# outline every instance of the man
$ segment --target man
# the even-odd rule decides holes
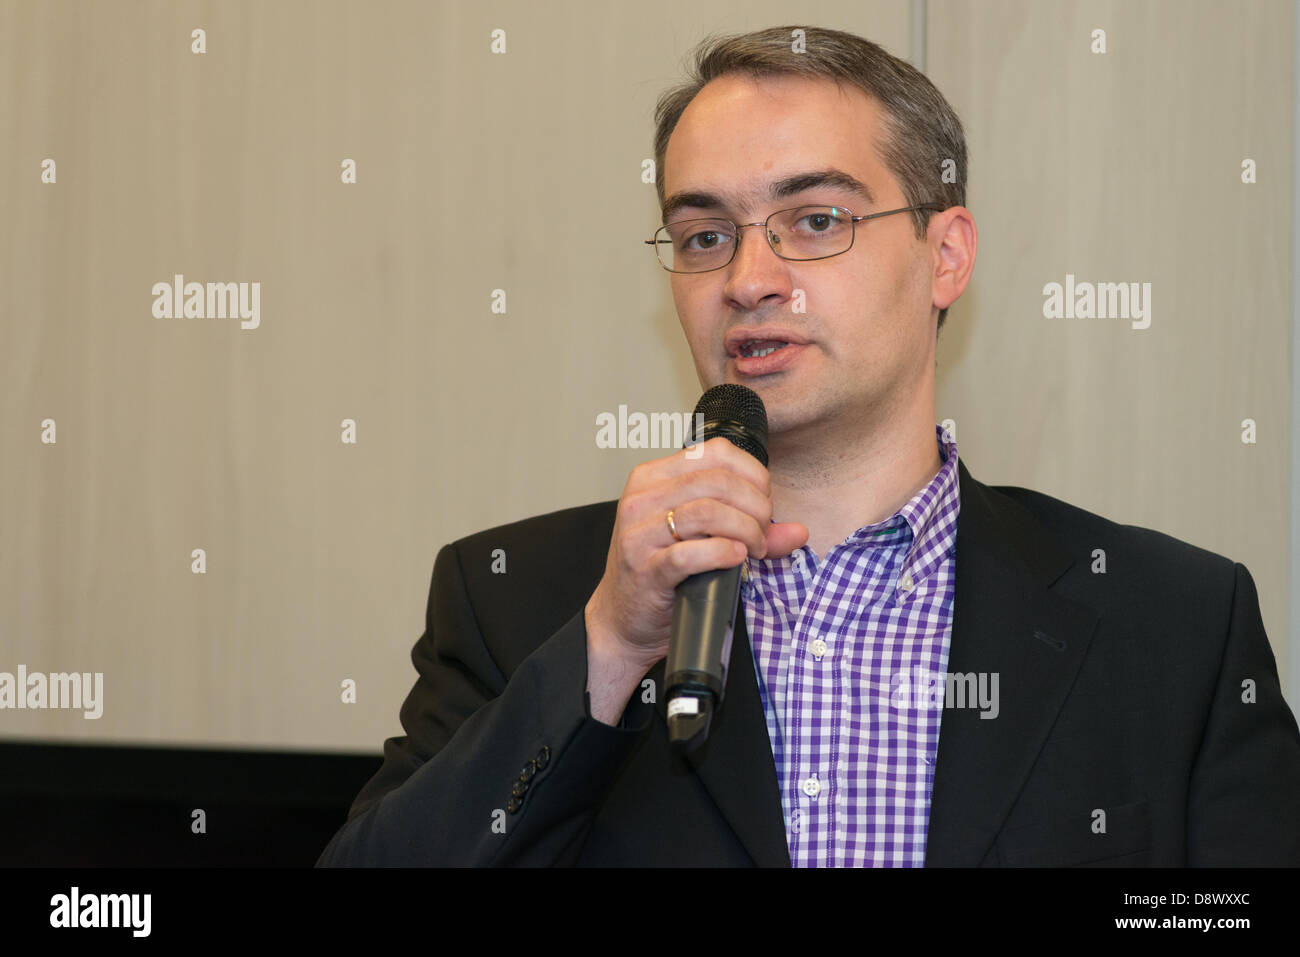
[[[1300,863],[1300,731],[1281,694],[1252,579],[1243,566],[1152,531],[1120,525],[1024,488],[989,488],[970,478],[949,435],[933,425],[936,333],[973,272],[978,234],[964,202],[966,155],[960,120],[923,75],[857,36],[809,28],[797,53],[792,27],[707,43],[692,81],[659,101],[656,157],[665,227],[653,237],[703,387],[738,382],[761,395],[769,418],[771,468],[717,438],[696,459],[679,452],[635,468],[620,499],[506,525],[444,546],[435,563],[425,633],[411,653],[419,678],[400,713],[407,735],[386,742],[384,767],[361,793],[321,864],[1194,865]],[[676,584],[689,574],[748,563],[725,700],[705,746],[680,763],[667,750],[662,677]],[[492,550],[509,554],[510,575],[491,575]]]

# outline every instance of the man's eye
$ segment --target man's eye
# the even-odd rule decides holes
[[[846,217],[825,211],[803,214],[794,223],[791,231],[794,237],[814,241],[826,241],[833,238],[837,242],[842,240],[849,226],[849,221]]]
[[[715,248],[728,240],[727,236],[715,230],[705,230],[687,236],[684,241],[686,248],[704,251]]]

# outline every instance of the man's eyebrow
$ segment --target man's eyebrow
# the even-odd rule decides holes
[[[771,200],[783,199],[814,188],[825,188],[838,189],[854,193],[863,198],[869,207],[875,204],[875,198],[868,186],[847,172],[833,168],[796,174],[772,183],[767,194]],[[675,194],[667,199],[662,210],[662,220],[666,223],[673,214],[684,208],[696,208],[706,210],[722,210],[728,203],[719,195],[705,191],[688,191]]]
[[[858,194],[869,204],[874,205],[875,199],[869,187],[850,174],[837,169],[830,168],[824,170],[794,175],[773,184],[769,193],[772,199],[782,199],[815,188],[838,189]]]

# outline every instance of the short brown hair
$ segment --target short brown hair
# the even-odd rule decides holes
[[[946,208],[965,205],[967,157],[963,128],[956,113],[930,80],[907,62],[893,56],[877,44],[847,32],[814,27],[779,26],[740,35],[709,36],[696,47],[687,80],[661,94],[655,112],[654,152],[658,198],[664,205],[664,161],[669,138],[686,107],[709,81],[728,74],[742,73],[754,79],[781,74],[830,79],[857,87],[883,105],[884,141],[879,144],[880,159],[898,181],[909,205],[936,202]],[[912,213],[917,239],[924,239],[931,210],[917,210]],[[794,30],[803,30],[805,52],[793,52]],[[953,160],[953,182],[944,182],[942,174],[946,160]],[[948,309],[939,311],[937,328],[941,330]]]

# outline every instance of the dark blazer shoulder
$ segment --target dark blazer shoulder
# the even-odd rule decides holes
[[[1105,542],[1114,543],[1112,547],[1139,552],[1147,558],[1177,566],[1185,570],[1212,576],[1231,575],[1235,563],[1228,557],[1148,527],[1121,523],[1041,492],[1017,486],[984,486],[989,491],[995,493],[1011,507],[1029,516],[1057,536],[1067,548],[1089,547],[1089,556],[1092,548],[1105,548]]]
[[[497,525],[456,539],[451,544],[463,550],[474,550],[483,546],[500,547],[501,541],[519,545],[542,544],[555,535],[563,533],[571,534],[604,529],[606,534],[612,527],[617,499],[564,508]]]
[[[495,660],[507,675],[542,642],[583,608],[603,575],[616,512],[617,499],[562,509],[502,524],[457,539],[444,547],[440,562],[455,560],[464,590],[464,597]]]
[[[1133,632],[1160,633],[1177,642],[1200,643],[1208,657],[1216,660],[1227,632],[1239,582],[1238,563],[1228,557],[1151,528],[1118,522],[1041,492],[1017,486],[985,486],[988,491],[1004,504],[1005,513],[1025,516],[1056,541],[1074,561],[1056,584],[1057,591],[1098,611],[1109,623],[1128,622]]]

